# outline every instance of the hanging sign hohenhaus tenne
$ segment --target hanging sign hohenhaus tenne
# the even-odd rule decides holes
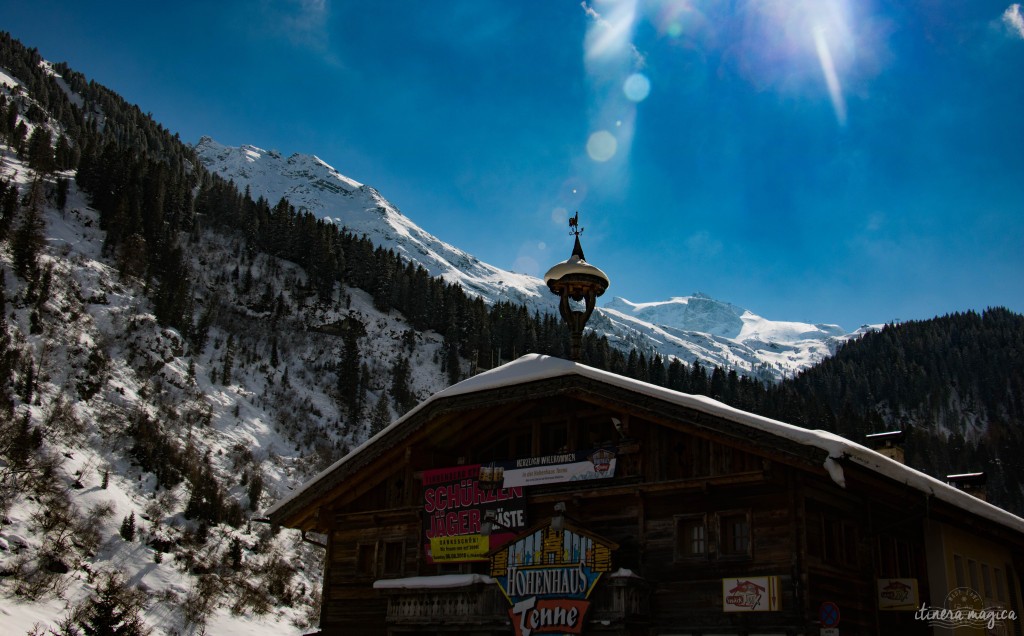
[[[491,555],[491,574],[511,604],[509,614],[516,636],[531,636],[537,634],[581,634],[590,604],[588,598],[602,573],[611,569],[611,555],[616,545],[571,527],[555,528],[551,524],[521,535]]]

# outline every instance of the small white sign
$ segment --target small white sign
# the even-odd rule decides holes
[[[880,610],[894,611],[899,610],[916,610],[919,606],[917,578],[886,578],[877,580],[878,606]]]
[[[722,579],[723,611],[728,612],[755,612],[776,611],[780,609],[779,576],[769,576],[767,577],[741,577]]]

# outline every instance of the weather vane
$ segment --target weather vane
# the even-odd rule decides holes
[[[580,227],[578,222],[579,220],[579,214],[578,209],[574,216],[569,218],[570,233],[578,237],[578,236],[582,234],[585,228]]]

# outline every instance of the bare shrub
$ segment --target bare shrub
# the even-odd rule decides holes
[[[220,577],[214,574],[206,574],[195,577],[193,584],[182,603],[181,607],[186,625],[200,627],[204,627],[211,614],[218,606],[223,587]]]

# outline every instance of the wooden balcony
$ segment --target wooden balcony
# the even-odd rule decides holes
[[[376,581],[374,588],[387,599],[386,621],[393,633],[428,625],[433,630],[472,633],[506,633],[510,628],[508,613],[509,603],[491,578],[479,575],[450,575]],[[649,587],[644,580],[635,576],[625,575],[620,572],[605,577],[596,588],[591,598],[592,605],[588,615],[589,631],[595,633],[625,633],[625,628],[646,624],[649,618]]]
[[[506,628],[509,623],[507,612],[508,603],[493,579],[479,575],[449,575],[378,581],[373,585],[387,600],[386,620],[389,626],[395,628],[429,625],[433,630],[451,626],[453,631],[469,628]]]

